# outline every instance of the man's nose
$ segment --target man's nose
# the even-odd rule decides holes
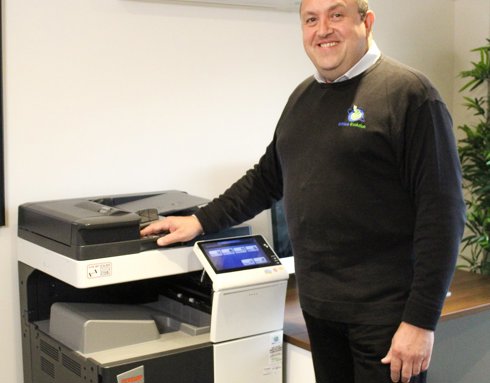
[[[318,33],[321,36],[326,36],[332,33],[333,29],[331,24],[327,17],[324,17],[320,19]]]

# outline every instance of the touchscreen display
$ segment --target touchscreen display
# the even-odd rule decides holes
[[[240,270],[275,265],[274,254],[267,244],[259,239],[260,237],[250,236],[252,237],[244,237],[227,239],[214,241],[202,242],[198,244],[200,248],[212,266],[216,273]]]

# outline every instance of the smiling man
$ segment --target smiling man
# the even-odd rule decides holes
[[[317,383],[352,383],[425,382],[433,347],[434,333],[454,269],[464,225],[465,210],[461,187],[461,172],[449,113],[438,92],[424,75],[382,55],[372,38],[375,16],[364,0],[303,0],[300,11],[305,51],[315,66],[316,73],[299,85],[290,97],[276,128],[273,139],[258,163],[224,193],[190,217],[170,217],[143,229],[142,236],[167,230],[171,233],[159,239],[160,246],[191,239],[203,231],[210,233],[246,221],[282,198],[295,260],[295,269],[299,295],[310,339]]]
[[[374,13],[368,10],[366,1],[352,2],[336,1],[332,2],[316,1],[317,2],[303,1],[301,8],[301,17],[303,36],[303,42],[306,53],[324,79],[331,83],[357,64],[368,50],[371,39],[371,34],[374,21]]]

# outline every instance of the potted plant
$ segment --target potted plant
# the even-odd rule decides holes
[[[490,275],[490,39],[487,39],[487,45],[471,50],[479,53],[479,61],[471,63],[472,69],[460,72],[460,76],[469,80],[460,90],[460,92],[466,91],[473,92],[481,87],[486,87],[486,96],[464,97],[466,107],[474,113],[475,122],[457,127],[463,132],[464,136],[459,142],[458,148],[463,174],[463,183],[466,193],[467,216],[466,233],[462,241],[462,251],[461,258],[467,263],[460,266],[473,272]]]

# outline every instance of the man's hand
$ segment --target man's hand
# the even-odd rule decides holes
[[[203,232],[203,229],[198,219],[194,216],[186,216],[184,217],[168,217],[153,223],[141,230],[140,235],[145,236],[162,233],[163,232],[168,232],[168,234],[163,236],[156,241],[159,246],[164,246],[179,242],[183,242],[190,241]]]
[[[391,378],[393,382],[398,382],[409,383],[411,376],[416,376],[428,369],[430,362],[434,340],[434,335],[433,331],[414,326],[403,321],[399,327],[392,340],[391,348],[385,357],[380,361],[384,364],[390,364]]]

